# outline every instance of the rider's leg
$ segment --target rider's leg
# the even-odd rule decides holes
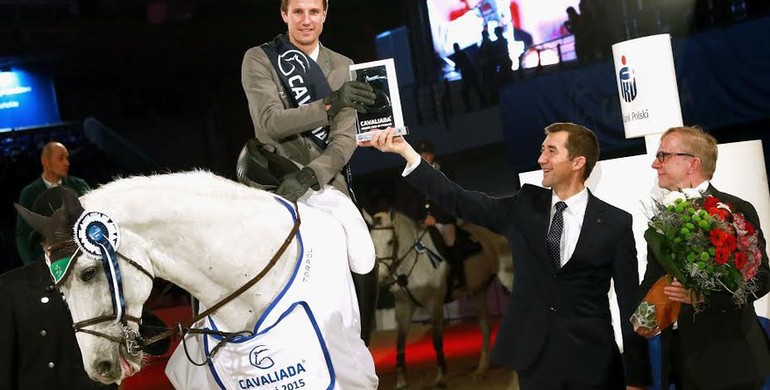
[[[341,223],[346,235],[348,258],[358,302],[361,322],[361,337],[367,345],[375,325],[375,315],[379,290],[378,279],[378,271],[375,261],[375,251],[367,225],[355,204],[341,192],[332,187],[328,186],[302,198],[300,200],[326,211]]]
[[[379,290],[378,277],[378,266],[376,263],[372,270],[366,274],[360,274],[352,273],[353,281],[358,301],[359,309],[361,320],[361,338],[368,347],[369,345],[372,333],[375,329],[375,321],[378,297]]]

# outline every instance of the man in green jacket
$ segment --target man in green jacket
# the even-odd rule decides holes
[[[49,142],[43,147],[41,155],[41,163],[43,170],[41,177],[29,184],[20,192],[18,204],[30,210],[39,195],[49,188],[60,186],[67,187],[82,195],[91,189],[83,179],[68,175],[69,165],[69,154],[67,148],[59,142]],[[19,254],[24,264],[30,264],[42,255],[42,247],[36,242],[29,239],[33,230],[21,217],[17,217],[16,232],[16,241]]]

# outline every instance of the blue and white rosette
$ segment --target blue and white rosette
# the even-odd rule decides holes
[[[109,285],[113,304],[113,310],[116,315],[115,323],[123,322],[125,315],[125,301],[120,267],[118,261],[117,251],[120,241],[119,227],[115,220],[104,213],[96,211],[84,212],[75,223],[73,236],[80,250],[87,256],[94,259],[101,259]]]

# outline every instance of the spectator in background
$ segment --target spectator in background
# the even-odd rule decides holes
[[[564,27],[574,36],[574,48],[578,63],[584,64],[589,62],[589,53],[587,50],[587,42],[585,42],[586,36],[586,27],[585,22],[582,16],[578,14],[574,7],[570,6],[566,10],[569,19],[564,23]]]
[[[41,155],[41,163],[43,170],[41,177],[29,184],[21,191],[18,202],[23,207],[30,209],[40,194],[46,190],[58,186],[63,186],[74,190],[78,195],[82,195],[91,189],[83,179],[68,175],[69,167],[69,154],[67,148],[59,142],[49,142],[43,148]],[[30,241],[30,236],[32,229],[21,217],[17,215],[16,234],[16,241],[19,254],[24,264],[29,264],[42,255],[42,249],[39,243]]]
[[[492,62],[496,72],[496,82],[504,82],[509,81],[512,75],[512,62],[509,51],[507,38],[504,35],[504,31],[502,27],[495,27],[494,32],[497,39],[492,42],[491,52],[493,61]]]
[[[106,386],[92,380],[86,374],[72,325],[71,316],[60,294],[53,284],[46,262],[39,255],[26,265],[0,276],[0,389],[118,389],[116,385]],[[61,204],[63,186],[54,186],[40,194],[29,210],[49,217]]]
[[[461,92],[467,112],[472,110],[470,94],[471,90],[474,90],[482,106],[486,105],[486,100],[480,85],[478,72],[475,66],[472,62],[469,55],[460,48],[459,44],[453,43],[454,51],[453,59],[455,63],[455,70],[461,74],[462,80],[462,87]]]
[[[481,82],[484,88],[484,92],[489,100],[496,103],[498,99],[497,92],[497,87],[494,81],[495,72],[492,55],[492,42],[490,39],[488,30],[484,29],[482,32],[482,39],[479,48],[478,56],[481,74]]]

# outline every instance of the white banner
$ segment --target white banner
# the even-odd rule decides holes
[[[617,43],[612,46],[622,117],[626,138],[634,138],[662,132],[669,128],[683,125],[671,44],[670,34],[660,34]]]

